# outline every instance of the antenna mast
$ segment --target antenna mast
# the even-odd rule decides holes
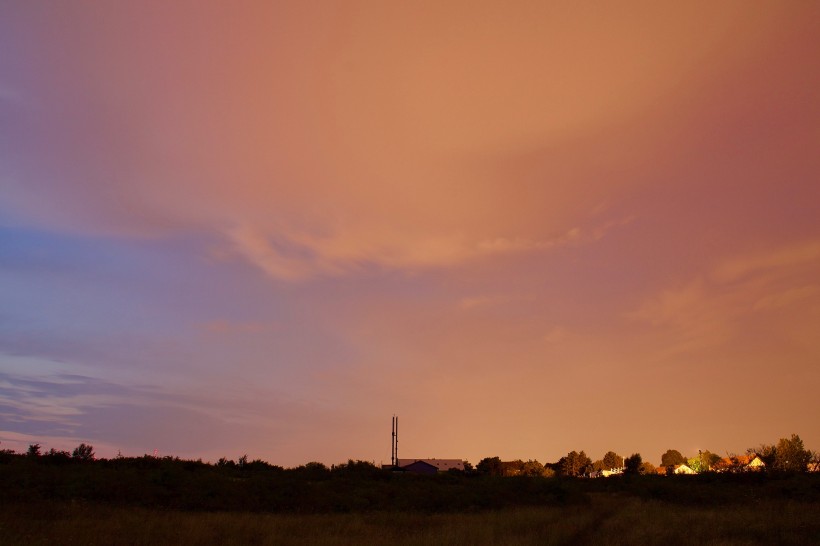
[[[392,428],[391,451],[391,465],[394,467],[398,466],[398,417],[394,415],[392,419]]]

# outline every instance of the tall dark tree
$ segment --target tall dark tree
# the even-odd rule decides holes
[[[27,453],[28,456],[34,458],[39,457],[41,454],[41,448],[40,444],[30,444]]]
[[[604,456],[602,460],[603,465],[603,469],[609,470],[623,467],[623,458],[612,451],[608,451]]]
[[[591,469],[592,465],[591,460],[582,449],[581,453],[572,450],[566,457],[562,458],[561,473],[566,476],[579,476]]]
[[[637,474],[641,473],[641,469],[643,461],[641,456],[639,453],[635,453],[626,458],[624,462],[625,470],[625,474]]]
[[[699,457],[705,470],[709,470],[715,465],[721,461],[721,456],[717,454],[713,453],[708,450],[703,450],[699,455]]]
[[[661,465],[667,467],[674,466],[686,463],[686,459],[680,452],[676,450],[670,449],[663,454],[661,458]]]
[[[93,460],[95,454],[93,450],[93,446],[89,444],[82,443],[74,449],[72,453],[72,458],[83,461],[89,461]]]
[[[774,466],[776,470],[788,472],[805,472],[811,457],[811,453],[805,449],[802,439],[797,434],[792,434],[790,439],[781,438],[776,447],[775,462]]]
[[[504,470],[503,464],[499,457],[488,457],[481,460],[476,467],[476,471],[481,474],[496,476],[502,475]]]

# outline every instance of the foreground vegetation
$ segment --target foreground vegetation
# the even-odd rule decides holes
[[[0,544],[330,544],[500,544],[820,544],[820,473],[773,471],[757,472],[710,472],[689,476],[630,473],[599,479],[576,478],[559,472],[553,475],[497,474],[491,471],[452,472],[429,476],[383,470],[368,462],[352,461],[329,468],[316,462],[288,470],[262,461],[221,461],[215,465],[170,457],[94,458],[91,446],[80,445],[74,454],[30,449],[27,454],[0,451]]]
[[[820,503],[772,499],[763,499],[718,507],[687,504],[592,492],[584,504],[510,508],[485,512],[433,514],[411,511],[338,514],[266,514],[235,512],[186,512],[154,509],[113,507],[86,503],[30,503],[7,505],[0,513],[0,534],[3,544],[59,544],[63,545],[116,544],[142,545],[167,544],[192,545],[216,544],[237,545],[346,545],[350,544],[443,545],[658,544],[719,544],[723,545],[770,544],[815,544],[820,542]]]
[[[7,455],[0,459],[0,504],[55,502],[94,502],[117,506],[197,511],[236,511],[290,513],[332,513],[386,511],[414,511],[430,513],[463,512],[534,506],[586,505],[590,493],[601,493],[704,506],[723,506],[766,499],[786,499],[804,502],[820,501],[820,473],[709,473],[693,476],[628,475],[598,479],[528,476],[506,477],[482,474],[454,472],[428,476],[382,470],[367,462],[354,461],[328,468],[318,463],[287,469],[260,462],[247,462],[241,465],[214,465],[168,457],[149,457],[89,460],[19,455]]]

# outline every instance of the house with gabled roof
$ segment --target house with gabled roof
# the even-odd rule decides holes
[[[696,472],[686,464],[680,464],[674,466],[672,473],[675,474],[688,474],[686,475],[696,474]]]
[[[746,456],[747,461],[744,468],[747,470],[755,471],[764,470],[766,466],[765,462],[757,454],[753,454],[750,456]]]
[[[697,473],[687,465],[683,464],[679,464],[672,466],[660,466],[656,468],[656,473],[659,475],[684,474],[689,475]]]
[[[765,470],[766,464],[759,455],[753,453],[749,455],[740,455],[723,458],[714,465],[711,469],[717,472],[737,472],[758,471]]]
[[[431,459],[397,459],[397,467],[403,470],[423,474],[435,474],[441,472],[445,472],[452,470],[464,471],[464,461],[459,459],[439,459],[433,458]]]

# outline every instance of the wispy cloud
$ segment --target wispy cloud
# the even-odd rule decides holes
[[[674,355],[720,344],[730,336],[732,319],[739,313],[737,293],[717,293],[699,277],[681,286],[664,290],[660,293],[644,302],[640,308],[626,315],[631,319],[646,322],[653,326],[658,339],[665,340],[662,352],[666,355]]]
[[[817,268],[820,264],[820,241],[813,240],[790,245],[770,251],[734,257],[723,262],[713,271],[712,278],[719,283],[734,282],[755,274],[760,274],[769,271],[783,272],[806,267],[812,267]]]
[[[286,281],[298,281],[320,276],[340,276],[374,269],[415,271],[448,268],[487,258],[530,252],[541,252],[572,244],[583,244],[600,240],[609,230],[627,224],[632,218],[622,221],[610,222],[585,230],[576,226],[552,238],[538,239],[519,237],[499,237],[476,239],[459,234],[428,235],[410,231],[399,232],[382,226],[372,225],[368,228],[340,229],[326,235],[315,235],[307,231],[285,228],[269,231],[246,224],[227,230],[227,236],[237,253],[274,279]]]
[[[784,290],[774,293],[765,295],[755,302],[753,308],[757,310],[775,309],[787,307],[812,299],[820,297],[820,285],[814,284]]]
[[[120,404],[129,400],[143,398],[150,392],[141,386],[126,386],[89,376],[34,370],[34,373],[19,370],[15,373],[0,372],[0,405],[13,409],[20,422],[34,421],[60,430],[69,429],[79,424],[75,417],[82,415],[88,408]]]
[[[280,392],[248,383],[237,377],[224,380],[218,387],[203,387],[201,380],[190,380],[187,385],[167,385],[109,380],[91,375],[64,372],[70,365],[42,360],[1,355],[6,366],[0,375],[0,436],[17,443],[18,450],[22,441],[66,450],[81,441],[88,441],[105,449],[101,456],[113,456],[118,448],[129,454],[139,453],[157,448],[177,454],[194,453],[210,453],[209,438],[217,436],[224,441],[229,438],[250,448],[253,444],[252,438],[265,431],[282,435],[288,430],[299,430],[298,420],[306,418],[321,418],[322,410],[316,400],[303,400],[297,395]]]
[[[268,235],[261,230],[246,225],[230,230],[228,234],[237,251],[251,263],[273,278],[288,281],[304,280],[318,275],[335,276],[359,272],[372,267],[389,270],[402,269],[413,270],[450,267],[483,256],[514,252],[537,247],[542,243],[501,238],[471,242],[459,235],[424,236],[396,233],[374,226],[372,231],[342,231],[326,236],[317,236],[297,231],[280,231],[274,235]]]
[[[733,256],[721,262],[709,272],[677,286],[665,289],[647,300],[636,310],[628,314],[630,318],[646,322],[672,336],[675,341],[666,348],[667,353],[685,352],[722,344],[741,331],[744,323],[758,315],[791,307],[794,320],[802,320],[799,308],[816,308],[820,303],[820,285],[813,281],[820,277],[820,241],[808,241],[798,244],[791,244],[750,255]],[[789,327],[781,322],[779,327]]]

